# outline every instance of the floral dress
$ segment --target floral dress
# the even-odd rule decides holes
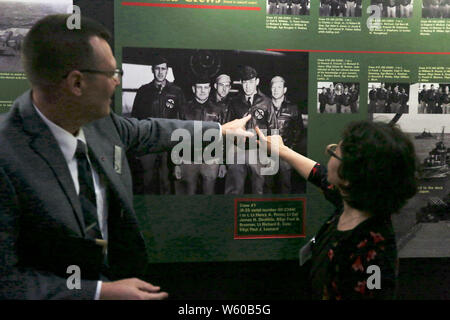
[[[316,236],[312,248],[312,256],[310,276],[313,299],[337,300],[350,299],[395,299],[396,283],[398,264],[397,251],[394,232],[390,218],[371,217],[363,221],[352,230],[340,231],[336,227],[343,209],[343,203],[339,190],[327,182],[327,169],[317,163],[312,170],[308,179],[322,190],[325,198],[335,205],[336,211],[320,229]]]

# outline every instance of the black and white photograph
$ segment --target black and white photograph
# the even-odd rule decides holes
[[[410,99],[410,83],[377,83],[368,83],[368,113],[409,113]]]
[[[310,14],[310,0],[267,0],[267,14],[280,15],[299,15],[304,16]]]
[[[360,92],[359,83],[347,82],[318,82],[317,87],[317,98],[318,103],[317,112],[320,113],[359,113],[359,102]]]
[[[362,0],[320,0],[319,12],[319,16],[324,17],[361,17],[362,13]]]
[[[417,92],[417,99],[415,103],[417,106],[417,114],[450,114],[450,83],[420,83],[414,87]]]
[[[414,113],[402,114],[396,123],[403,131],[407,133],[414,145],[418,162],[421,168],[418,191],[416,195],[408,201],[398,214],[392,216],[400,257],[413,257],[417,258],[434,257],[450,257],[450,239],[448,229],[450,221],[450,122],[450,116],[432,116]],[[373,116],[373,120],[388,122],[393,120],[393,116],[379,114]],[[413,99],[417,97],[413,88],[419,84],[411,85]]]
[[[416,0],[371,0],[370,4],[380,7],[381,18],[411,18],[412,16],[414,1]]]
[[[422,3],[422,18],[429,18],[446,19],[450,18],[450,0],[423,0]]]
[[[49,14],[66,13],[72,13],[72,0],[0,0],[0,72],[24,72],[20,60],[20,51],[22,42],[32,25],[40,19]]]
[[[278,132],[283,137],[284,143],[302,154],[306,154],[308,57],[308,53],[284,52],[140,48],[124,47],[123,52],[122,113],[126,116],[141,119],[152,117],[188,120],[217,121],[221,124],[252,114],[246,129],[253,129],[257,126],[266,130],[268,134]],[[246,147],[244,164],[237,161],[229,162],[225,161],[234,150],[224,150],[224,158],[215,164],[173,163],[169,152],[138,157],[134,155],[128,155],[133,171],[135,184],[134,189],[136,193],[165,195],[222,194],[299,194],[305,192],[305,182],[285,161],[280,161],[277,173],[273,175],[262,174],[262,163],[255,164],[247,159],[250,150]]]

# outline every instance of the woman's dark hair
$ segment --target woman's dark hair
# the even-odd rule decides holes
[[[398,211],[417,191],[417,174],[418,164],[413,144],[406,134],[394,125],[379,122],[363,121],[350,123],[344,132],[341,146],[342,160],[338,172],[339,177],[348,182],[348,185],[340,186],[344,194],[345,201],[353,208],[380,216],[387,216]]]
[[[80,29],[68,29],[67,22],[71,15],[65,14],[47,16],[37,22],[26,35],[22,48],[22,60],[27,77],[31,84],[43,88],[50,88],[60,83],[65,75],[67,75],[70,71],[89,68],[95,68],[96,60],[94,56],[94,51],[89,41],[91,37],[97,36],[107,41],[110,39],[110,34],[107,29],[97,22],[91,19],[81,16],[80,23]]]

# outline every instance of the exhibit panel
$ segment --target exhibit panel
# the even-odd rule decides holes
[[[202,68],[211,73],[211,88],[217,75],[223,73],[230,75],[232,84],[229,96],[238,95],[243,86],[238,71],[241,66],[251,65],[260,75],[259,89],[267,96],[271,96],[270,81],[274,76],[291,77],[286,83],[286,95],[303,115],[306,143],[303,153],[324,164],[328,159],[322,153],[326,144],[338,142],[341,129],[352,120],[371,118],[390,122],[395,116],[399,126],[412,136],[420,134],[424,129],[440,134],[442,126],[431,128],[432,119],[410,121],[406,119],[417,117],[417,83],[424,81],[436,83],[437,91],[441,90],[444,101],[445,83],[450,78],[450,61],[445,40],[450,38],[447,19],[442,16],[433,19],[421,17],[423,9],[420,1],[398,4],[377,10],[378,6],[367,1],[347,3],[330,13],[325,1],[300,1],[298,13],[296,1],[270,1],[266,3],[251,1],[227,1],[195,3],[186,1],[166,2],[141,1],[140,3],[116,2],[116,52],[122,51],[122,62],[127,63],[134,46],[136,63],[148,66],[146,76],[152,77],[151,64],[152,55],[160,51],[170,58],[172,81],[178,86],[185,89],[185,96],[193,97],[186,78],[191,78]],[[165,251],[163,239],[156,240],[161,247],[157,250],[160,258],[170,251],[171,258],[162,261],[184,261],[182,257],[173,257],[178,245],[182,253],[189,249],[189,243],[207,241],[194,251],[197,257],[188,261],[296,259],[300,247],[317,232],[318,228],[332,211],[314,186],[308,185],[305,191],[278,194],[266,189],[257,198],[283,201],[296,194],[306,202],[304,225],[306,238],[295,239],[264,237],[244,241],[233,233],[235,224],[246,218],[236,214],[236,202],[243,198],[255,198],[251,183],[247,183],[244,197],[218,192],[207,197],[198,192],[194,200],[190,197],[171,204],[171,212],[181,212],[184,203],[209,209],[193,210],[189,217],[159,209],[159,203],[168,204],[170,195],[136,197],[148,213],[144,221],[155,231],[156,225],[166,219],[165,231],[172,222],[176,225],[192,225],[190,230],[171,230],[159,236],[173,238]],[[449,256],[447,241],[437,243],[436,239],[448,239],[448,218],[445,213],[436,217],[433,213],[427,218],[435,224],[424,220],[427,213],[421,213],[435,197],[444,196],[449,192],[443,185],[441,194],[423,193],[433,181],[426,180],[421,181],[419,194],[393,219],[401,257]],[[138,89],[138,85],[128,89],[124,80],[122,97],[129,96],[122,102],[123,112],[132,106],[129,94]],[[299,56],[291,62],[284,55],[305,54],[306,59]],[[369,97],[373,86],[376,93],[372,102]],[[443,122],[450,120],[442,111],[440,116]],[[141,30],[141,32],[120,32],[128,29]],[[185,54],[176,55],[184,47]],[[146,79],[141,84],[150,83],[152,79]],[[440,206],[448,206],[441,198]],[[198,233],[197,226],[206,226]],[[151,220],[158,214],[157,222]],[[404,123],[411,123],[407,129]]]
[[[125,71],[121,84],[115,94],[114,111],[124,116],[143,119],[150,117],[226,122],[249,114],[253,115],[248,130],[258,126],[272,133],[280,133],[285,143],[296,151],[324,164],[329,160],[323,151],[326,145],[339,142],[342,129],[353,120],[370,119],[397,123],[413,140],[423,170],[418,193],[393,219],[400,257],[450,257],[449,207],[450,121],[450,26],[449,5],[444,1],[436,7],[425,0],[402,1],[216,0],[134,1],[30,1],[0,1],[0,75],[0,111],[7,112],[15,98],[29,87],[20,63],[20,42],[32,23],[47,13],[75,12],[71,5],[79,6],[82,14],[98,19],[114,33],[114,52],[118,65]],[[213,164],[186,161],[178,163],[170,152],[145,156],[128,155],[134,178],[135,205],[152,263],[236,261],[298,260],[300,248],[308,242],[334,210],[316,187],[308,183],[283,162],[258,153],[256,148],[235,148],[233,144],[215,150]],[[274,174],[262,174],[263,170],[273,166],[277,168]],[[254,94],[253,102],[245,100],[246,93]],[[166,85],[160,88],[154,84],[159,81]]]

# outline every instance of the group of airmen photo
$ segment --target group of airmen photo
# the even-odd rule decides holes
[[[423,0],[422,5],[422,17],[425,18],[450,18],[450,0]]]
[[[387,83],[370,83],[369,86],[368,98],[369,100],[368,113],[409,113],[409,84]]]
[[[361,17],[362,13],[362,0],[319,0],[319,16],[324,17]],[[381,18],[408,18],[412,17],[414,0],[371,0],[370,5],[379,7]],[[310,9],[310,0],[267,0],[267,14],[292,15],[309,15]],[[450,0],[423,0],[422,5],[422,18],[450,18]]]
[[[267,14],[292,15],[309,15],[310,11],[310,0],[268,0],[267,5]]]
[[[318,82],[318,113],[357,113],[359,109],[359,83],[338,83]]]
[[[362,0],[320,0],[320,4],[319,13],[320,16],[343,17],[361,17],[362,9]]]
[[[418,113],[423,114],[450,114],[450,93],[449,88],[450,84],[422,84],[419,90],[418,97]]]
[[[193,76],[189,93],[166,78],[171,67],[169,60],[165,57],[158,55],[152,62],[153,81],[139,87],[134,99],[130,116],[139,119],[144,119],[149,117],[209,121],[224,123],[252,114],[252,117],[247,124],[247,129],[253,129],[257,126],[261,129],[267,130],[267,134],[279,133],[283,138],[285,144],[297,150],[302,149],[299,145],[305,142],[307,116],[302,115],[297,104],[289,101],[286,95],[288,88],[287,81],[279,74],[274,74],[271,78],[267,94],[260,89],[260,78],[256,69],[250,65],[239,66],[239,79],[231,79],[230,75],[219,70],[218,74],[212,77],[206,73],[200,73]],[[270,176],[262,174],[261,170],[265,165],[259,162],[255,163],[249,161],[248,147],[241,153],[245,155],[245,163],[237,162],[235,156],[236,148],[224,149],[223,158],[212,164],[199,164],[184,160],[181,164],[175,164],[169,152],[148,155],[140,157],[129,155],[134,177],[138,183],[135,187],[135,193],[188,195],[201,194],[242,194],[291,193],[292,168],[285,162],[280,160],[278,172]],[[230,164],[225,160],[231,158],[235,159]]]
[[[379,7],[381,11],[380,12],[382,18],[408,18],[412,17],[413,7],[413,0],[371,0],[371,5],[375,5]]]

